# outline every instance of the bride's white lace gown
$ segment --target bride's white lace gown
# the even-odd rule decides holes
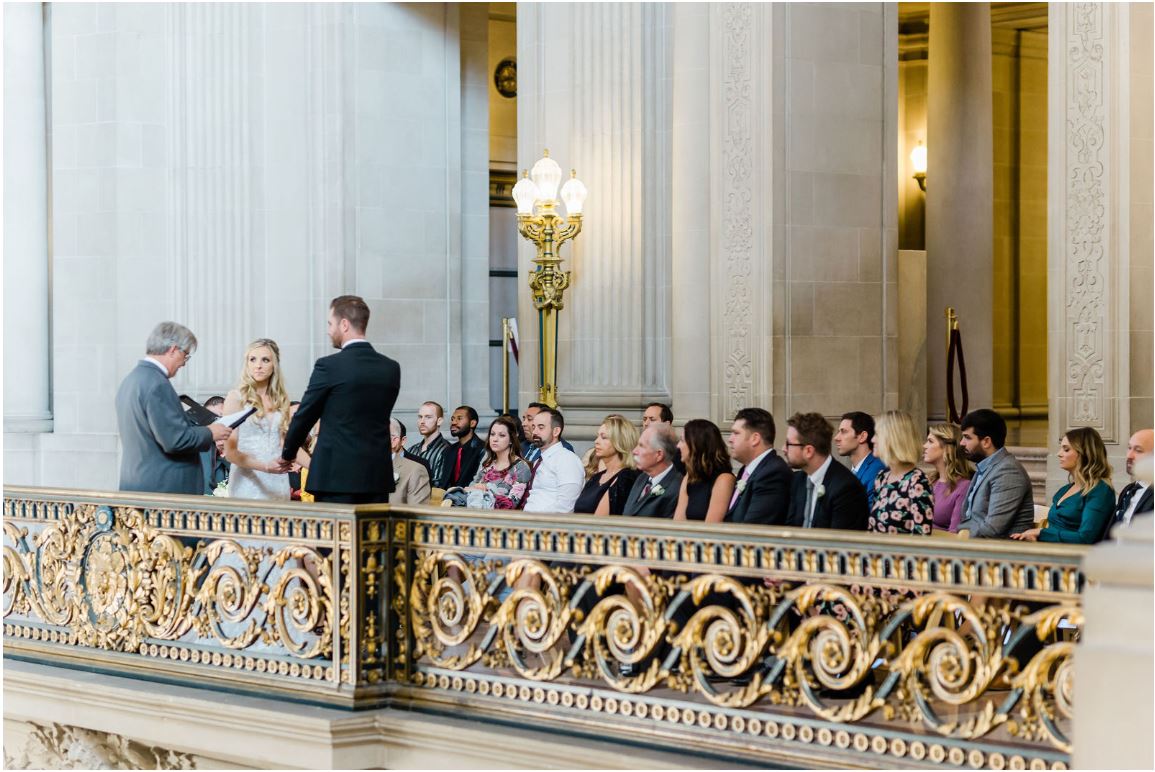
[[[239,451],[258,461],[269,462],[279,459],[282,449],[281,422],[283,417],[279,411],[273,411],[259,419],[255,414],[237,428],[237,446]],[[273,474],[245,468],[235,464],[231,468],[228,485],[228,496],[243,499],[289,500],[291,492],[288,474]]]

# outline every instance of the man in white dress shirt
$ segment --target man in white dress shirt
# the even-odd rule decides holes
[[[573,512],[574,506],[585,482],[585,474],[580,458],[562,445],[561,436],[564,426],[564,419],[559,411],[546,407],[538,412],[533,419],[531,440],[534,446],[540,449],[540,456],[533,464],[535,470],[527,502],[524,508],[524,512],[564,513]]]

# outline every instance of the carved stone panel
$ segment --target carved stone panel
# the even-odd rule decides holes
[[[43,725],[32,723],[30,731],[14,749],[7,744],[4,750],[4,763],[6,769],[126,769],[185,770],[197,768],[195,757],[189,754],[142,744],[119,735],[54,723]]]

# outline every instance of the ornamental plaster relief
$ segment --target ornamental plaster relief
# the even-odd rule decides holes
[[[194,755],[142,744],[119,735],[55,723],[42,724],[30,723],[30,730],[16,748],[5,747],[4,766],[8,769],[123,769],[186,770],[198,768]]]

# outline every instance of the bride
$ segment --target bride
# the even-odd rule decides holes
[[[277,471],[285,432],[289,423],[290,403],[280,372],[279,349],[274,341],[263,338],[254,341],[247,347],[244,367],[239,387],[228,393],[223,410],[226,415],[252,407],[257,408],[255,412],[232,433],[225,446],[225,457],[233,465],[228,484],[228,496],[247,499],[289,500],[291,491],[287,473]],[[309,458],[300,452],[297,460],[307,466]]]

